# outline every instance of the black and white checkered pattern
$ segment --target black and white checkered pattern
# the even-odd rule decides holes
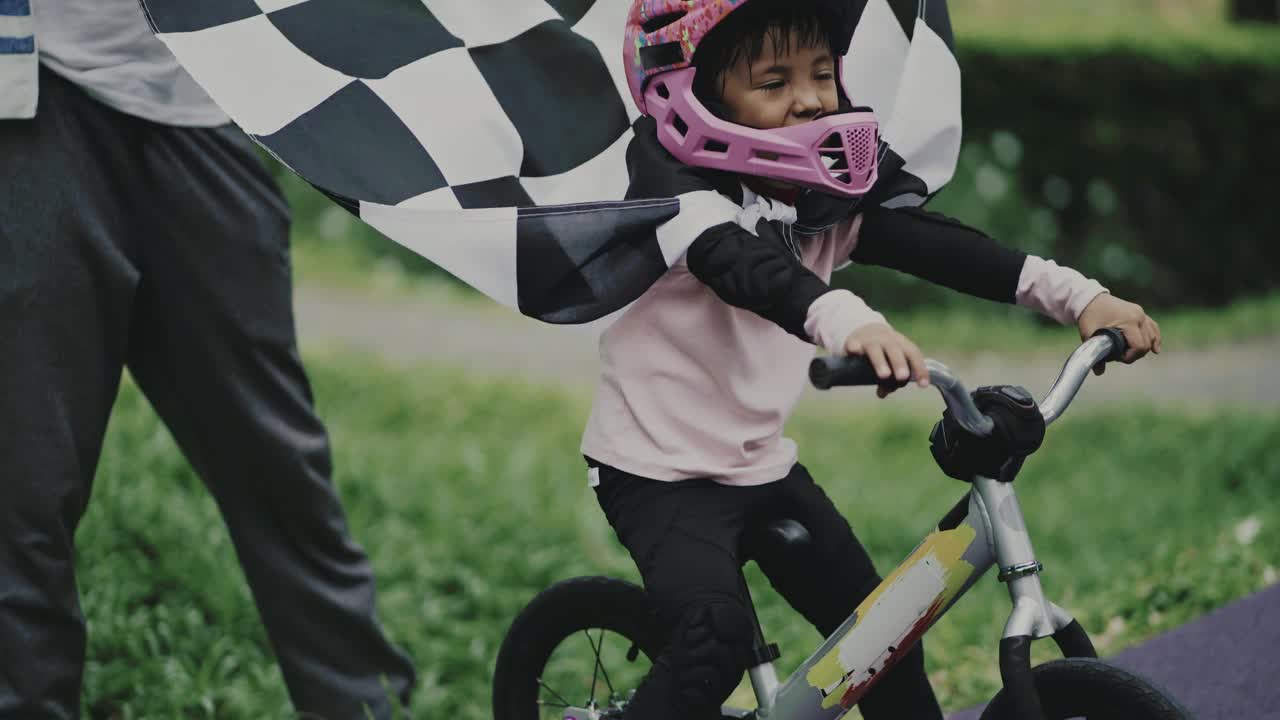
[[[626,0],[141,0],[155,31],[199,83],[240,126],[289,167],[397,242],[404,244],[492,297],[548,322],[577,323],[605,316],[635,299],[680,256],[701,230],[731,218],[733,209],[705,196],[622,203],[628,180],[624,154],[638,113],[630,98],[620,58]],[[951,178],[960,144],[959,70],[951,50],[950,24],[943,0],[849,0],[864,5],[845,68],[855,102],[876,108],[886,144],[877,202],[917,204]]]

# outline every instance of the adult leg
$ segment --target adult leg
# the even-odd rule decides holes
[[[803,562],[761,559],[761,568],[779,593],[825,636],[831,635],[882,581],[869,556],[854,535],[847,521],[802,465],[797,464],[788,477],[771,488],[778,495],[770,507],[780,516],[793,518],[808,528],[813,541]],[[918,644],[880,678],[858,705],[866,720],[942,720],[943,715],[924,670],[923,646]]]
[[[703,479],[669,483],[640,478],[607,467],[601,469],[601,483],[597,490],[602,508],[641,572],[647,594],[655,602],[660,626],[670,632],[668,645],[636,692],[625,713],[626,720],[710,720],[720,718],[719,709],[741,679],[752,639],[750,610],[738,584],[741,565],[737,547],[747,502],[754,489],[725,487]]]
[[[117,391],[130,329],[130,311],[138,276],[128,242],[132,234],[118,189],[125,181],[130,131],[116,126],[112,115],[65,81],[44,70],[36,119],[0,122],[0,358],[0,649],[0,719],[78,718],[86,636],[74,575],[74,533],[86,506],[108,416]]]
[[[141,164],[138,202],[147,203],[138,304],[141,324],[128,358],[129,368],[220,506],[297,711],[332,719],[392,716],[396,697],[406,704],[415,678],[410,660],[387,640],[376,616],[374,578],[365,553],[351,537],[331,476],[330,447],[297,351],[293,318],[286,204],[246,138],[234,128],[190,129],[149,126]]]

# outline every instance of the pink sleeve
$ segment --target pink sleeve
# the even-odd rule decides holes
[[[805,330],[815,343],[834,355],[843,355],[846,341],[851,333],[865,325],[876,322],[885,323],[885,318],[879,313],[870,308],[862,299],[847,290],[833,290],[820,296],[810,305],[805,324]]]
[[[1028,255],[1020,275],[1016,295],[1017,304],[1028,307],[1056,320],[1063,325],[1073,325],[1088,304],[1101,293],[1109,292],[1102,285],[1074,270],[1033,255]]]

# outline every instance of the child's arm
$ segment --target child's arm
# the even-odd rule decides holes
[[[893,208],[875,207],[864,212],[850,260],[857,263],[888,267],[967,294],[999,302],[1014,303],[1027,254],[1003,245],[981,232],[945,216],[915,208]]]
[[[1131,349],[1122,360],[1128,364],[1151,351],[1161,351],[1159,325],[1138,306],[1110,295],[1104,287],[1074,270],[1005,246],[979,231],[949,217],[915,208],[874,208],[864,213],[851,261],[892,268],[965,293],[995,301],[1022,304],[1066,324],[1077,324],[1083,339],[1102,327],[1119,327],[1124,333]]]
[[[820,298],[831,291],[829,285],[802,264],[785,246],[782,240],[768,223],[760,223],[757,236],[734,223],[724,223],[706,230],[693,241],[685,256],[690,272],[727,303],[754,312],[801,339],[808,340],[812,336],[804,329],[810,307]],[[884,321],[879,314],[866,308],[859,319],[863,322]]]
[[[848,290],[833,290],[790,252],[768,223],[759,223],[757,236],[734,223],[724,223],[704,231],[691,245],[685,258],[691,273],[727,303],[755,313],[802,339],[821,345],[834,354],[855,354],[867,356],[881,379],[915,380],[923,386],[929,383],[922,352],[908,339],[888,326],[885,318]],[[884,386],[879,393],[883,397],[891,391]]]

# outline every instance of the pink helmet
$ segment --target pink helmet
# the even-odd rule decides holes
[[[877,177],[878,124],[873,113],[865,107],[826,116],[807,123],[768,130],[736,124],[716,116],[693,94],[693,57],[702,39],[734,10],[745,5],[749,0],[633,0],[625,30],[624,61],[629,87],[639,110],[657,120],[659,141],[673,156],[688,165],[770,178],[849,198],[867,193]],[[846,99],[849,95],[843,81],[842,60],[852,36],[852,27],[839,28],[836,73]],[[844,25],[850,0],[820,0]]]

